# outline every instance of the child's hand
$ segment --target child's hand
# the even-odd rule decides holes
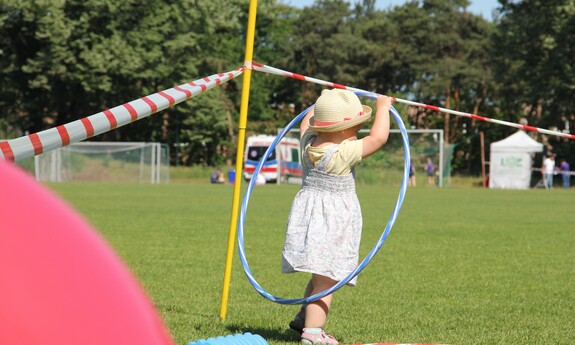
[[[391,104],[393,99],[394,98],[383,95],[379,95],[376,100],[376,105],[378,109],[381,108],[387,108],[387,109],[391,108]]]

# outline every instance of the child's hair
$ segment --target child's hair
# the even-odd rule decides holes
[[[330,90],[323,90],[321,95],[316,102],[314,109],[314,114],[309,121],[309,128],[317,132],[335,132],[356,126],[370,119],[372,110],[369,106],[362,105],[356,94],[350,91],[341,89],[334,89]]]

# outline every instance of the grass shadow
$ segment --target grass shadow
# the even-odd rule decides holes
[[[300,337],[295,331],[288,329],[279,329],[255,327],[251,327],[241,326],[237,324],[230,324],[225,327],[232,333],[250,333],[255,335],[259,335],[266,340],[271,340],[285,342],[300,342]]]

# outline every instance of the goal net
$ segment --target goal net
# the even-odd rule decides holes
[[[428,185],[426,166],[428,157],[434,166],[433,181],[435,186],[443,187],[450,184],[451,168],[452,145],[445,144],[443,140],[443,130],[437,129],[407,129],[410,145],[410,151],[411,159],[415,167],[417,184]],[[380,151],[359,163],[356,169],[356,178],[358,182],[373,183],[380,182],[392,184],[401,184],[404,165],[404,158],[401,132],[397,129],[391,129],[388,141]],[[286,137],[300,138],[299,129],[292,129],[287,133]],[[369,129],[361,129],[358,134],[358,139],[369,135]],[[298,180],[290,180],[282,176],[278,180],[298,183]]]
[[[149,183],[156,184],[169,182],[169,148],[167,144],[138,142],[80,142],[36,156],[35,161],[35,173],[37,181],[48,182],[118,182]]]

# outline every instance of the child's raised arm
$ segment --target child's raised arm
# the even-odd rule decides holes
[[[379,150],[388,140],[390,124],[389,113],[391,107],[392,99],[391,97],[380,95],[376,101],[376,114],[374,122],[369,135],[363,138],[363,148],[362,157],[367,157]]]

